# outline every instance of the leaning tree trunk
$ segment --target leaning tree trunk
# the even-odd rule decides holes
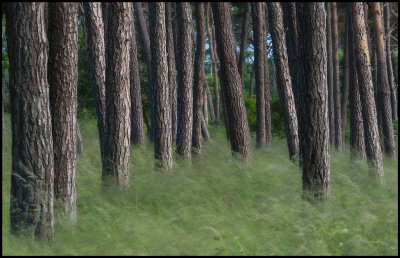
[[[373,2],[372,4],[373,20],[375,40],[377,48],[378,68],[378,101],[380,101],[381,109],[382,120],[382,124],[384,140],[384,146],[385,154],[391,157],[395,157],[396,153],[395,148],[394,133],[392,119],[391,94],[388,81],[386,60],[387,60],[385,51],[384,34],[384,30],[382,20],[382,14],[379,2]]]
[[[87,30],[87,47],[91,84],[94,101],[97,117],[97,124],[99,136],[101,156],[103,158],[104,154],[105,134],[105,115],[106,111],[105,102],[105,55],[104,32],[104,28],[101,7],[101,2],[84,2],[84,8]]]
[[[364,128],[361,105],[358,80],[357,73],[357,67],[354,44],[353,39],[354,37],[352,28],[353,24],[351,14],[351,3],[346,3],[346,11],[347,15],[346,18],[348,20],[349,28],[348,44],[349,56],[349,73],[350,103],[350,152],[351,158],[365,159],[366,157],[365,149]]]
[[[304,104],[300,108],[300,112],[303,117],[303,124],[304,140],[302,144],[303,174],[302,173],[303,185],[303,199],[324,201],[328,199],[330,188],[330,170],[328,114],[327,67],[326,37],[325,28],[327,23],[324,7],[325,3],[301,3],[298,5],[304,5],[301,11],[296,14],[299,16],[299,36],[303,37],[304,43],[298,47],[303,48],[301,51],[304,70],[303,78],[305,79],[305,83],[300,83],[300,96]]]
[[[204,72],[205,46],[205,22],[204,7],[204,3],[197,2],[196,5],[196,14],[195,12],[196,20],[197,38],[194,71],[193,107],[193,129],[192,144],[193,152],[197,154],[201,154],[202,150],[202,141],[201,128],[203,99],[204,91],[203,86],[205,78],[204,76]]]
[[[130,3],[114,2],[109,2],[109,16],[108,33],[109,37],[106,64],[106,136],[103,166],[103,184],[107,185],[112,182],[123,188],[127,187],[129,183],[129,176],[130,136],[131,132],[130,117],[131,102],[130,97],[130,72],[129,68],[131,39],[130,26],[132,8]]]
[[[331,17],[331,3],[327,1],[326,5],[327,21],[327,32],[326,30],[327,36],[327,64],[328,70],[327,74],[328,86],[328,105],[329,127],[329,135],[330,135],[329,139],[330,145],[334,144],[335,133],[334,114],[334,109],[333,90],[333,74],[332,51],[332,40]]]
[[[154,149],[156,161],[156,166],[167,170],[172,168],[172,134],[171,125],[171,106],[169,100],[168,73],[167,48],[166,45],[167,39],[165,21],[165,3],[161,2],[151,2],[149,5],[150,41],[151,40],[151,58],[152,73],[154,77],[155,122],[154,129],[155,136],[154,141]]]
[[[278,92],[284,118],[289,154],[289,156],[292,160],[298,153],[299,144],[298,139],[298,127],[296,111],[292,88],[292,81],[290,80],[290,76],[286,46],[286,41],[281,8],[279,2],[268,3],[268,10],[274,54],[274,61],[276,62],[278,85]]]
[[[263,4],[260,2],[256,3],[254,1],[251,5],[251,9],[253,24],[254,45],[254,49],[256,90],[256,109],[257,113],[256,128],[256,144],[258,148],[264,148],[266,145],[266,135],[265,102],[264,68],[265,68],[264,55],[265,50],[264,49],[264,24],[265,18],[263,10]]]
[[[211,94],[207,80],[204,81],[204,85],[206,92],[207,98],[207,102],[210,115],[211,121],[215,122],[215,113],[213,104]],[[204,76],[205,78],[205,75]],[[205,115],[206,117],[206,114]]]
[[[363,7],[361,2],[354,2],[352,5],[352,11],[354,50],[356,56],[358,80],[361,100],[366,150],[367,158],[374,168],[381,183],[384,183],[384,173],[382,161],[382,154],[379,139],[376,108],[375,106],[370,63],[366,33]]]
[[[177,153],[183,157],[191,160],[192,133],[193,119],[193,107],[192,84],[193,86],[192,77],[193,73],[192,64],[192,40],[191,36],[192,30],[192,13],[190,3],[186,2],[181,2],[176,4],[178,24],[178,55],[179,59],[178,66],[178,117],[177,140]]]
[[[229,8],[229,3],[220,3],[214,2],[212,5],[216,30],[216,40],[219,59],[221,63],[221,75],[220,77],[222,82],[226,108],[228,117],[231,148],[234,153],[239,153],[245,160],[250,161],[250,136],[245,106],[244,104],[242,88],[240,77],[237,67],[236,59],[235,42]]]
[[[340,117],[341,115],[341,136],[342,146],[344,146],[345,142],[345,132],[346,124],[347,104],[348,100],[349,82],[349,47],[348,49],[349,34],[348,36],[349,30],[348,19],[346,19],[345,30],[345,35],[344,56],[343,78],[343,84],[341,90],[341,101],[340,99],[341,112]]]
[[[341,117],[340,94],[339,75],[338,47],[339,39],[338,27],[337,12],[336,2],[332,2],[331,5],[332,41],[332,56],[333,78],[333,104],[334,108],[335,142],[335,149],[338,151],[342,151],[343,149],[342,141],[341,122],[342,124]]]
[[[140,147],[144,147],[145,141],[145,136],[143,115],[142,100],[140,82],[139,72],[140,68],[138,61],[136,39],[136,32],[135,28],[134,17],[131,13],[131,22],[130,24],[131,28],[130,32],[131,32],[130,60],[130,77],[131,111],[131,142],[135,145]]]
[[[243,21],[242,25],[241,38],[240,51],[238,63],[239,73],[242,81],[243,81],[243,77],[245,62],[245,53],[247,45],[247,39],[248,31],[247,27],[249,18],[250,8],[250,4],[248,1],[246,4],[245,2],[245,7],[243,13]],[[244,83],[243,82],[243,92],[245,88]]]
[[[54,184],[54,188],[55,198],[63,211],[69,217],[72,222],[76,222],[76,190],[77,122],[77,94],[78,72],[78,16],[77,3],[59,2],[49,3],[49,25],[48,29],[49,49],[48,78],[50,89],[50,108],[53,125],[52,130],[53,134],[54,164],[55,171]]]
[[[54,163],[52,127],[49,98],[49,86],[47,80],[48,43],[46,33],[44,29],[44,3],[19,3],[6,3],[6,20],[7,50],[9,58],[9,82],[11,110],[12,145],[12,164],[10,202],[10,229],[12,234],[23,234],[25,230],[49,241],[54,241],[54,218],[53,209],[54,187]]]

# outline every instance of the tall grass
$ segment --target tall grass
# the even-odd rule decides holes
[[[145,150],[131,149],[130,186],[126,192],[115,190],[106,194],[101,192],[101,164],[96,122],[92,120],[80,121],[84,150],[78,160],[77,183],[78,198],[77,203],[78,217],[76,226],[71,227],[60,213],[56,211],[56,240],[54,246],[41,242],[10,235],[9,201],[11,164],[11,135],[8,116],[7,127],[3,135],[2,155],[3,217],[2,237],[3,255],[398,255],[398,160],[384,160],[386,183],[383,187],[378,185],[375,179],[368,176],[368,169],[365,162],[350,160],[348,146],[343,153],[331,152],[331,196],[327,207],[313,205],[301,199],[302,183],[300,169],[289,160],[286,141],[274,139],[269,150],[253,150],[251,165],[246,165],[233,159],[222,128],[209,127],[211,138],[205,145],[204,154],[194,158],[191,164],[174,157],[173,172],[165,173],[154,170],[153,149],[149,143]]]

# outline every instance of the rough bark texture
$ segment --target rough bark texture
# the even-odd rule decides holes
[[[253,24],[254,46],[254,52],[256,91],[256,109],[257,113],[256,124],[256,144],[258,148],[264,148],[266,145],[266,139],[265,98],[264,72],[265,72],[264,65],[265,67],[264,56],[264,45],[265,47],[264,40],[265,36],[264,31],[264,24],[265,18],[263,10],[263,5],[261,2],[253,2],[251,5],[252,18]]]
[[[341,116],[340,95],[339,74],[338,49],[339,37],[338,28],[337,11],[336,2],[331,2],[331,15],[332,37],[332,56],[333,78],[333,104],[334,108],[335,142],[335,148],[338,152],[343,150],[342,140],[341,123]]]
[[[52,126],[49,98],[49,87],[47,79],[48,44],[47,35],[44,29],[44,3],[18,3],[6,3],[6,22],[7,48],[9,59],[9,78],[11,110],[12,145],[12,165],[10,203],[10,222],[11,233],[18,234],[27,230],[42,238],[54,241],[54,218],[53,209],[54,187],[54,170]]]
[[[140,82],[139,72],[140,68],[138,61],[137,49],[136,40],[136,32],[133,13],[130,14],[131,20],[130,24],[131,28],[131,35],[130,58],[130,77],[131,111],[131,143],[138,146],[143,147],[145,143],[145,136],[144,125],[143,112],[141,91]]]
[[[292,88],[292,81],[291,81],[288,63],[288,58],[286,48],[286,42],[282,16],[282,11],[279,3],[277,2],[267,3],[269,18],[274,54],[274,62],[276,63],[278,84],[278,92],[284,118],[287,141],[288,145],[289,155],[290,159],[299,154],[298,153],[299,144],[298,139],[298,128],[296,111]]]
[[[204,7],[204,3],[196,2],[196,14],[195,12],[196,19],[197,38],[194,70],[194,78],[193,101],[194,106],[193,109],[193,127],[192,146],[193,152],[197,154],[201,154],[202,150],[201,122],[202,121],[203,113],[202,111],[204,90],[204,71],[205,47],[205,22]]]
[[[171,108],[172,123],[171,127],[172,133],[172,144],[176,144],[177,126],[177,90],[176,65],[175,48],[173,35],[172,18],[172,13],[175,15],[175,12],[172,12],[171,5],[171,3],[167,2],[165,4],[166,21],[167,41],[168,65],[168,76],[169,92]]]
[[[76,174],[77,128],[77,93],[78,71],[78,16],[77,3],[57,2],[51,2],[49,5],[49,25],[48,29],[49,51],[48,74],[48,80],[50,87],[50,108],[52,119],[52,124],[54,159],[54,190],[55,198],[63,211],[69,217],[72,222],[76,222]]]
[[[366,158],[365,148],[364,129],[360,96],[359,89],[356,58],[353,43],[353,35],[351,9],[351,3],[347,3],[346,6],[347,17],[346,18],[349,22],[349,72],[350,78],[349,77],[350,98],[350,152],[351,158],[355,158],[364,159]]]
[[[272,128],[271,121],[271,117],[270,102],[271,94],[270,89],[271,87],[269,71],[268,54],[268,44],[266,39],[268,34],[268,21],[266,18],[267,12],[266,3],[263,3],[263,9],[262,9],[265,14],[264,16],[265,20],[264,27],[264,61],[264,87],[265,109],[265,120],[266,142],[267,149],[270,145],[272,136],[271,135]]]
[[[154,145],[154,149],[156,161],[156,166],[165,169],[172,169],[172,151],[171,116],[171,106],[169,100],[168,71],[167,49],[166,44],[167,41],[165,19],[165,3],[161,2],[150,2],[149,5],[150,41],[151,39],[151,58],[152,73],[154,76],[154,91],[155,109],[155,123],[154,128],[155,132]]]
[[[130,72],[129,68],[131,40],[130,24],[132,8],[131,3],[109,2],[108,47],[106,63],[106,134],[103,167],[103,184],[113,183],[125,188],[129,185],[129,176],[130,136],[131,132],[130,115],[131,106],[130,93]]]
[[[109,4],[108,2],[101,2],[102,13],[102,17],[104,26],[104,45],[106,50],[107,50],[108,38],[108,24],[109,12],[108,8]]]
[[[241,36],[240,52],[238,62],[239,73],[242,81],[243,81],[243,76],[245,61],[245,53],[247,46],[247,39],[248,31],[247,27],[249,18],[250,8],[250,2],[246,2],[248,3],[245,3],[245,8],[243,12],[243,18]],[[245,89],[244,82],[243,84],[243,90]]]
[[[328,112],[327,67],[326,38],[325,30],[326,24],[326,17],[324,7],[325,3],[310,3],[312,2],[298,5],[304,5],[303,10],[297,13],[300,17],[299,35],[303,35],[304,41],[302,53],[304,53],[303,60],[305,83],[299,84],[301,97],[303,101],[301,112],[304,117],[303,124],[304,140],[302,148],[303,170],[302,178],[303,180],[303,198],[307,199],[324,201],[328,198],[330,189],[330,170]]]
[[[329,135],[330,135],[329,139],[330,145],[334,145],[335,131],[334,117],[333,94],[333,75],[332,52],[332,40],[331,17],[331,3],[327,1],[326,5],[327,21],[327,56],[328,61],[327,65],[328,69],[327,75],[328,85],[328,105],[329,127]]]
[[[381,106],[382,125],[384,140],[384,146],[385,154],[391,157],[395,157],[396,153],[395,149],[394,134],[392,119],[391,94],[388,81],[387,70],[387,60],[385,51],[384,32],[383,24],[382,13],[379,2],[372,2],[372,12],[374,29],[375,41],[377,48],[378,70],[378,100]]]
[[[249,162],[250,160],[250,137],[246,111],[244,103],[240,76],[237,67],[236,59],[235,42],[229,8],[229,3],[220,3],[214,2],[212,5],[216,30],[216,35],[217,49],[221,66],[221,74],[222,88],[224,93],[227,112],[229,123],[229,128],[231,148],[234,153],[238,153]]]
[[[105,55],[104,32],[104,27],[102,15],[101,4],[100,2],[84,2],[84,8],[87,30],[87,46],[91,85],[97,117],[97,122],[100,144],[101,157],[104,156],[105,132],[105,68]]]
[[[179,59],[178,68],[178,117],[177,140],[177,153],[182,156],[189,159],[191,158],[192,135],[193,119],[193,105],[192,84],[193,86],[192,78],[193,74],[192,63],[192,46],[193,46],[191,37],[192,29],[192,13],[190,5],[188,2],[181,2],[176,4],[177,5],[178,33],[178,55]]]
[[[385,36],[386,58],[387,67],[387,71],[389,86],[391,94],[392,119],[393,120],[397,119],[397,102],[396,91],[394,86],[393,69],[392,64],[391,41],[390,34],[391,36],[390,29],[390,9],[389,2],[385,2],[383,7],[384,9],[384,18]]]
[[[346,124],[347,104],[348,100],[349,82],[349,50],[348,46],[349,36],[348,19],[346,19],[345,26],[345,30],[344,57],[343,77],[343,81],[341,89],[341,98],[340,102],[341,110],[341,136],[342,146],[344,146],[345,142],[345,132]]]
[[[383,184],[384,180],[384,172],[383,168],[381,147],[379,141],[379,135],[378,131],[376,109],[374,100],[370,61],[365,27],[364,14],[362,3],[358,2],[354,2],[352,5],[352,11],[354,50],[356,56],[358,80],[362,107],[362,112],[364,128],[365,143],[367,158],[374,168],[379,179]]]

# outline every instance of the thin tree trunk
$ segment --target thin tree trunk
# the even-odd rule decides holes
[[[331,3],[327,1],[326,5],[327,21],[327,57],[328,61],[327,65],[328,69],[327,77],[328,81],[328,105],[329,127],[329,135],[330,135],[329,139],[330,145],[334,144],[335,133],[334,114],[334,109],[333,102],[334,104],[333,95],[333,74],[332,51],[332,40],[331,17]]]
[[[205,79],[203,83],[204,90],[203,93],[203,109],[202,111],[206,126],[207,124],[208,126],[208,109],[207,92],[208,84],[206,83],[206,79]],[[204,73],[204,78],[206,78],[206,77]]]
[[[367,158],[374,168],[378,177],[380,182],[384,183],[384,173],[382,161],[382,154],[380,145],[375,104],[373,94],[373,90],[370,61],[369,56],[365,25],[364,14],[362,3],[358,2],[354,2],[352,5],[353,36],[356,58],[358,79],[362,109],[366,150]]]
[[[208,84],[205,79],[204,85],[206,90],[207,98],[208,107],[210,115],[211,121],[215,122],[215,113],[213,104],[212,99],[212,98]]]
[[[266,38],[268,34],[268,19],[266,19],[267,14],[267,10],[266,3],[263,3],[263,12],[265,13],[264,18],[265,21],[263,30],[264,30],[264,55],[264,87],[265,109],[265,121],[266,141],[266,145],[267,149],[270,145],[271,141],[271,133],[272,129],[271,122],[271,117],[270,102],[271,94],[270,90],[271,86],[269,73],[268,52],[268,46]]]
[[[239,73],[242,81],[243,81],[243,77],[245,62],[245,53],[247,46],[247,36],[248,32],[247,27],[249,18],[250,8],[250,2],[246,2],[248,3],[245,3],[245,8],[243,12],[243,18],[241,36],[240,52],[239,57],[238,63]],[[244,83],[243,82],[243,92],[245,89]]]
[[[253,66],[255,66],[253,63],[252,67],[252,71],[250,81],[249,96],[250,99],[252,99],[253,93],[254,89],[253,91],[253,86],[255,78],[255,67]]]
[[[345,132],[346,124],[347,104],[348,100],[349,82],[349,46],[348,48],[349,34],[348,36],[349,30],[348,19],[346,19],[345,30],[345,36],[344,53],[344,57],[343,78],[343,84],[341,90],[341,124],[342,146],[346,145],[345,144]]]
[[[52,127],[49,98],[49,85],[47,80],[48,43],[44,23],[44,3],[33,3],[11,2],[6,4],[6,20],[7,50],[9,58],[9,77],[11,112],[12,144],[12,163],[10,201],[10,230],[12,234],[22,235],[26,230],[40,238],[54,242],[54,215],[53,210],[54,188],[54,163]]]
[[[202,116],[201,125],[201,131],[203,136],[205,140],[208,140],[210,137],[209,132],[208,132],[204,117],[205,116]]]

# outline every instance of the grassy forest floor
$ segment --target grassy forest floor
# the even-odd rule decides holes
[[[224,128],[210,127],[211,140],[206,142],[203,155],[193,158],[192,164],[174,158],[173,173],[163,173],[153,170],[153,148],[149,144],[145,150],[132,149],[130,165],[130,188],[122,193],[117,190],[107,194],[101,193],[101,164],[97,129],[95,120],[80,121],[83,144],[83,154],[78,158],[77,185],[78,198],[77,202],[78,216],[77,224],[71,228],[59,212],[55,212],[56,226],[56,240],[54,246],[24,238],[11,236],[9,232],[10,220],[9,214],[11,161],[11,142],[10,119],[6,113],[6,129],[3,133],[2,161],[2,237],[3,255],[398,255],[398,160],[384,159],[386,185],[380,186],[369,176],[366,163],[350,159],[348,145],[343,153],[331,152],[331,196],[327,207],[313,205],[301,199],[302,185],[300,169],[289,160],[285,140],[274,139],[269,150],[253,150],[251,166],[232,159],[229,145],[226,140]]]

